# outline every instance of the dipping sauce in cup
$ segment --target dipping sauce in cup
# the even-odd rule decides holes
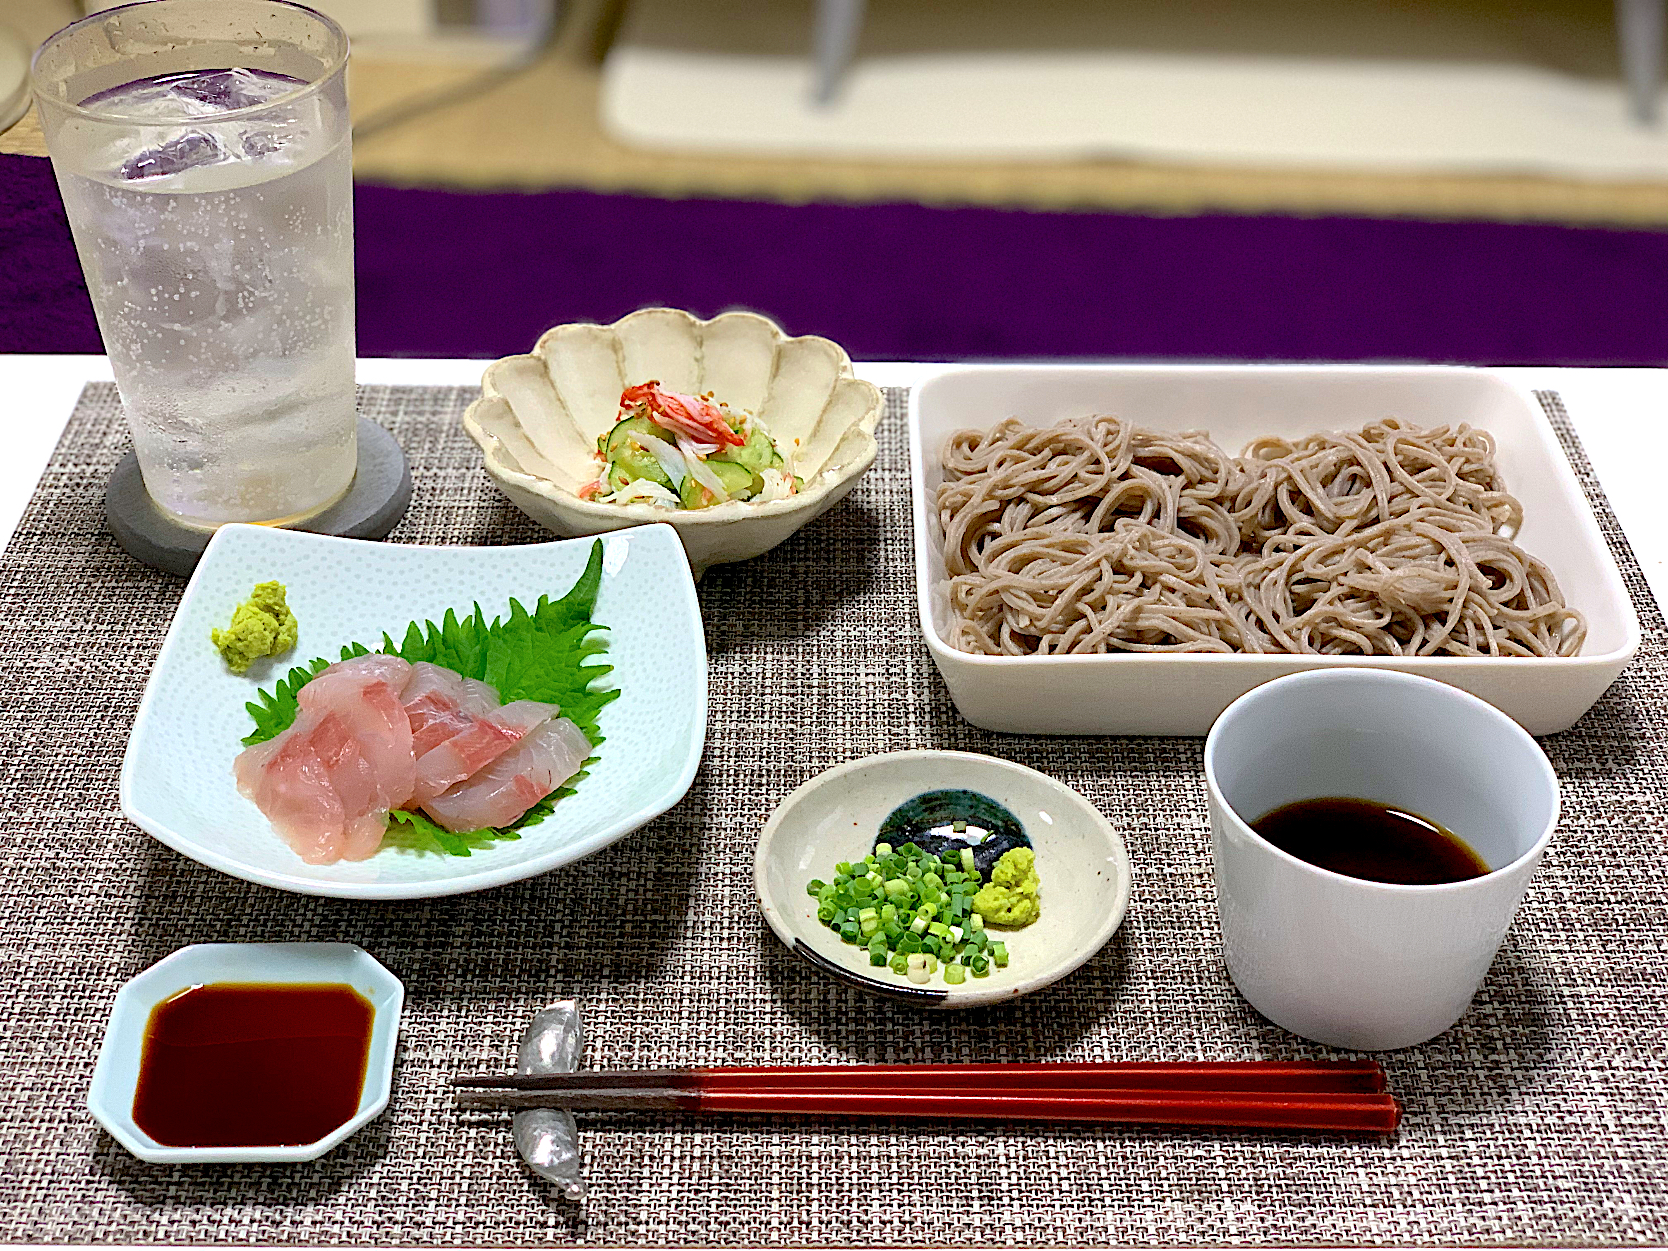
[[[1472,695],[1429,679],[1389,671],[1345,668],[1293,674],[1251,690],[1224,710],[1206,738],[1205,770],[1212,825],[1213,865],[1227,966],[1234,983],[1254,1008],[1276,1024],[1313,1041],[1357,1050],[1381,1050],[1416,1045],[1446,1030],[1462,1016],[1488,969],[1558,821],[1557,777],[1534,739],[1506,715]],[[1322,868],[1260,836],[1252,826],[1277,810],[1302,801],[1342,797],[1417,815],[1461,838],[1489,870],[1469,879],[1423,884],[1375,881]],[[1355,836],[1342,819],[1332,838],[1339,843]]]
[[[1429,819],[1396,806],[1348,797],[1335,796],[1302,800],[1281,806],[1252,823],[1252,828],[1267,841],[1302,860],[1342,875],[1371,881],[1408,884],[1440,884],[1485,876],[1491,869],[1464,840]]]

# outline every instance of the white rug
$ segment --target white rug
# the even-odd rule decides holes
[[[1113,159],[1271,168],[1541,175],[1558,178],[1668,182],[1668,123],[1646,128],[1631,119],[1620,75],[1609,6],[1600,0],[1241,0],[871,0],[860,51],[831,107],[811,104],[811,0],[633,0],[604,70],[601,120],[611,135],[630,146],[743,154],[938,160]]]
[[[0,26],[0,130],[4,130],[18,120],[29,107],[30,95],[28,76],[31,51],[19,36],[4,26]]]

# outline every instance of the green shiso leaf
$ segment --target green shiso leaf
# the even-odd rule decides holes
[[[520,839],[520,830],[539,822],[552,811],[557,800],[572,794],[577,783],[588,776],[588,768],[583,768],[563,786],[537,803],[511,826],[456,833],[446,830],[420,811],[393,810],[390,814],[391,822],[384,838],[384,845],[400,847],[410,850],[432,852],[437,850],[453,856],[467,856],[498,841]],[[587,766],[596,762],[594,755],[585,762]]]
[[[296,693],[317,673],[328,667],[329,661],[320,658],[305,666],[294,667],[275,686],[272,692],[257,691],[258,702],[252,701],[245,705],[257,728],[241,740],[246,746],[269,740],[293,723],[298,711]]]
[[[605,628],[591,620],[601,579],[602,543],[594,543],[585,571],[567,594],[554,601],[542,596],[532,613],[511,598],[508,617],[487,622],[478,602],[463,620],[449,609],[440,624],[411,622],[399,644],[386,634],[377,650],[413,662],[426,661],[493,685],[501,701],[530,700],[559,704],[596,748],[604,742],[596,722],[602,708],[621,693],[616,688],[593,689],[613,668],[599,658],[606,652]],[[393,811],[384,844],[464,857],[497,841],[519,839],[519,832],[543,819],[588,773],[584,767],[568,783],[538,803],[511,826],[458,833],[448,832],[421,812]],[[246,706],[256,728],[241,741],[251,746],[275,737],[293,723],[298,712],[297,692],[332,662],[321,658],[291,669],[269,692],[263,691]],[[372,649],[356,642],[343,647],[340,660],[370,654]]]

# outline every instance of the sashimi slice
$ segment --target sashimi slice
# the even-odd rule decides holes
[[[559,714],[559,706],[531,701],[517,701],[488,716],[475,719],[469,726],[418,758],[413,801],[419,804],[437,796],[453,785],[475,775],[516,746],[528,732]]]
[[[341,858],[347,816],[329,778],[328,771],[313,748],[309,736],[285,731],[282,735],[244,750],[233,762],[239,791],[258,806],[279,834],[304,861],[313,864],[333,863]]]
[[[401,698],[412,728],[413,747],[417,757],[412,803],[421,804],[473,775],[514,747],[531,729],[561,712],[557,705],[522,700],[501,707],[491,686],[422,661],[415,665]]]
[[[333,664],[301,689],[297,697],[302,713],[320,716],[320,750],[351,827],[357,821],[358,837],[343,854],[346,859],[364,859],[376,851],[387,810],[409,804],[415,785],[415,763],[409,722],[398,696],[409,677],[410,666],[398,657],[374,654]]]
[[[370,655],[329,666],[299,691],[297,720],[277,738],[243,751],[233,766],[240,791],[260,808],[288,844],[309,864],[366,859],[380,847],[390,808],[409,804],[416,779],[409,721],[398,698],[411,667],[398,657]]]
[[[476,718],[489,714],[499,707],[498,695],[489,684],[465,677],[453,671],[427,662],[417,662],[411,666],[410,675],[401,693],[401,699],[411,726],[414,753],[418,758],[468,726]]]
[[[535,804],[572,777],[591,753],[591,744],[580,729],[566,717],[544,722],[528,733],[516,747],[498,758],[484,769],[421,805],[440,826],[455,832],[510,825]]]

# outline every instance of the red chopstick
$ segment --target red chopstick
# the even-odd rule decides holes
[[[461,1107],[519,1110],[553,1105],[578,1110],[676,1110],[701,1113],[761,1113],[861,1117],[894,1117],[1180,1125],[1388,1132],[1399,1122],[1400,1105],[1384,1091],[1383,1071],[1372,1061],[1292,1062],[841,1066],[593,1071],[533,1076],[455,1078],[454,1086],[482,1088],[457,1094]]]
[[[1101,1123],[1192,1125],[1388,1132],[1399,1122],[1399,1105],[1388,1095],[1340,1093],[1251,1094],[1242,1092],[1119,1090],[1070,1095],[1045,1091],[935,1093],[918,1091],[879,1093],[769,1090],[698,1093],[690,1110],[700,1112],[769,1113],[826,1116],[932,1118]]]
[[[1195,1091],[1381,1093],[1386,1089],[1383,1069],[1375,1061],[1335,1061],[1301,1062],[1254,1061],[1248,1062],[1145,1062],[788,1066],[694,1069],[702,1088],[709,1091],[771,1088],[782,1084],[797,1089],[892,1089],[898,1081],[933,1090],[1057,1089],[1064,1091],[1145,1090]],[[512,1088],[530,1089],[516,1080]]]

